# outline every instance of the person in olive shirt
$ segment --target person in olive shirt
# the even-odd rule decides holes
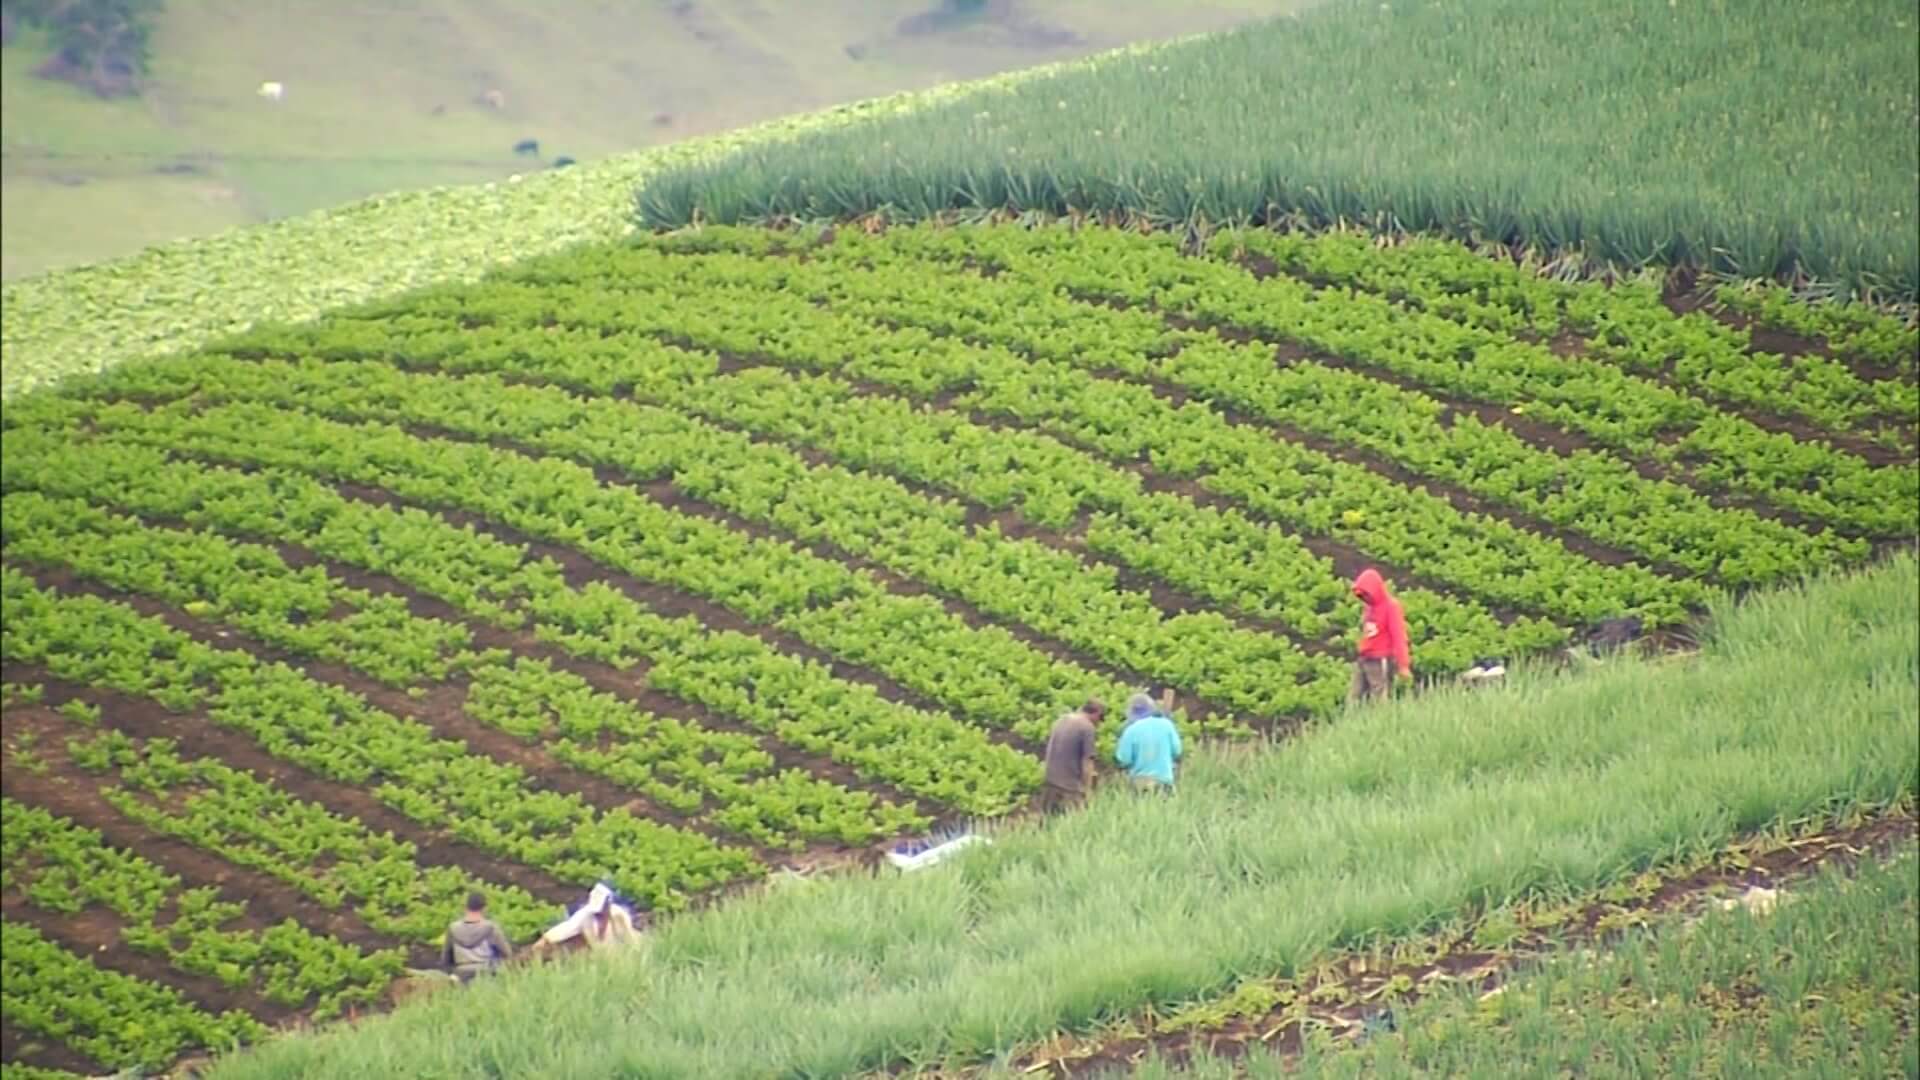
[[[1093,781],[1093,763],[1096,751],[1096,730],[1105,713],[1104,704],[1091,698],[1080,710],[1062,715],[1051,730],[1044,755],[1045,779],[1040,798],[1040,810],[1049,815],[1083,805]]]
[[[463,917],[450,924],[443,949],[443,959],[456,979],[465,984],[478,975],[491,973],[512,955],[511,946],[498,926],[485,916],[486,899],[482,893],[474,892],[469,895]]]

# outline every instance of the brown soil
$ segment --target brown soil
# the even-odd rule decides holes
[[[112,1075],[113,1070],[61,1043],[18,1030],[10,1024],[0,1021],[0,1061],[71,1072],[88,1077]]]
[[[199,712],[173,714],[154,701],[100,688],[80,687],[54,677],[39,665],[5,664],[4,681],[45,686],[43,703],[52,708],[76,699],[101,707],[101,726],[145,739],[167,738],[175,741],[182,756],[219,758],[234,768],[245,770],[299,798],[325,806],[337,814],[353,817],[373,831],[389,833],[414,846],[420,867],[453,866],[487,879],[517,886],[542,900],[558,904],[577,899],[579,890],[545,874],[423,828],[358,788],[322,778],[267,754],[250,740],[237,737]]]
[[[1666,307],[1677,316],[1701,311],[1724,325],[1749,335],[1749,353],[1769,353],[1789,358],[1810,355],[1839,360],[1858,378],[1866,382],[1886,381],[1912,384],[1920,380],[1920,370],[1880,364],[1854,356],[1835,353],[1827,341],[1802,335],[1780,327],[1770,326],[1743,312],[1726,307],[1715,299],[1710,288],[1700,289],[1694,279],[1676,274],[1668,283],[1662,298]]]
[[[1676,317],[1699,311],[1725,325],[1748,335],[1747,354],[1769,353],[1791,359],[1807,355],[1836,358],[1827,343],[1766,324],[1716,303],[1710,291],[1697,288],[1697,274],[1682,268],[1669,277],[1662,300]],[[1802,419],[1770,414],[1702,389],[1674,387],[1675,391],[1692,396],[1717,409],[1740,416],[1770,432],[1790,435],[1799,440],[1824,442],[1862,457],[1875,466],[1911,462],[1914,439],[1911,418],[1880,416],[1883,425],[1907,437],[1908,451],[1891,451],[1853,432],[1831,430]],[[1861,381],[1901,381],[1911,384],[1920,378],[1920,372],[1876,364],[1854,356],[1837,357]],[[1590,359],[1586,340],[1564,328],[1547,343],[1552,353],[1565,359]],[[1258,280],[1274,276],[1281,270],[1270,257],[1247,253],[1236,262]],[[1397,290],[1368,289],[1357,284],[1352,286],[1406,307],[1421,309],[1416,299],[1404,296]],[[1335,287],[1335,281],[1310,274],[1295,277],[1317,288]],[[1538,340],[1525,330],[1517,335],[1525,340]]]
[[[1147,576],[1086,548],[1084,537],[1091,511],[1081,511],[1074,524],[1064,529],[1030,524],[1013,509],[996,509],[963,494],[933,486],[881,468],[852,470],[885,476],[921,497],[936,501],[957,503],[965,508],[964,523],[973,533],[991,529],[1010,539],[1033,542],[1075,557],[1092,568],[1113,572],[1123,590],[1145,595],[1165,616],[1216,608],[1158,579]],[[779,446],[803,458],[811,466],[852,468],[828,453],[784,438],[753,433],[707,416],[704,422],[744,435],[757,443]],[[1219,612],[1244,629],[1283,638],[1309,652],[1320,653],[1328,650],[1328,644],[1306,639],[1273,621],[1231,612]],[[1050,639],[1040,639],[1047,644],[1083,658],[1080,662],[1099,670],[1103,667],[1067,645]],[[1115,671],[1110,675],[1119,682],[1142,683],[1144,677]],[[1000,626],[1014,633],[1029,632],[1026,628],[1001,622]],[[964,606],[965,602],[941,592],[941,596]]]
[[[1730,494],[1697,478],[1689,469],[1673,467],[1608,446],[1580,432],[1512,413],[1510,408],[1497,404],[1447,395],[1416,380],[1292,344],[1276,345],[1276,360],[1280,367],[1301,361],[1354,372],[1430,398],[1442,404],[1439,424],[1449,429],[1457,415],[1471,415],[1483,425],[1507,430],[1529,446],[1565,457],[1582,452],[1605,456],[1631,468],[1644,480],[1676,483],[1699,494],[1717,509],[1742,508],[1770,521],[1816,532],[1830,527],[1795,511],[1772,506],[1750,496]],[[1809,425],[1787,419],[1768,421],[1802,441],[1840,442]],[[1873,464],[1896,463],[1903,457],[1860,439],[1851,439],[1855,452]],[[1668,564],[1660,571],[1671,576],[1687,576],[1685,569]],[[1169,323],[1198,327],[1194,322],[1169,315]],[[1247,332],[1216,326],[1214,331],[1227,335]],[[1669,441],[1675,441],[1686,433],[1674,430]]]
[[[80,733],[75,724],[47,707],[15,705],[0,714],[1,741],[10,747],[18,735],[30,732],[35,739],[34,755],[49,767],[39,776],[7,758],[7,797],[59,815],[100,833],[108,845],[138,854],[181,878],[184,888],[216,887],[224,900],[245,902],[258,928],[292,919],[307,927],[368,951],[409,944],[372,930],[350,909],[334,909],[320,904],[268,874],[228,862],[186,842],[155,833],[130,821],[101,797],[102,789],[111,785],[73,764],[66,750],[66,740]],[[420,948],[413,962],[429,961],[432,950]]]
[[[1497,404],[1452,396],[1413,379],[1341,358],[1306,350],[1297,345],[1276,345],[1276,363],[1308,362],[1350,371],[1427,396],[1444,406],[1439,422],[1448,427],[1455,415],[1472,415],[1484,425],[1507,430],[1532,447],[1565,457],[1583,451],[1604,455],[1628,465],[1645,480],[1674,482],[1695,492],[1717,509],[1743,508],[1760,517],[1793,527],[1817,531],[1831,527],[1796,511],[1774,506],[1750,495],[1730,493],[1699,480],[1689,469],[1677,468],[1611,448],[1581,433],[1515,414]],[[1789,419],[1748,417],[1760,428],[1808,442],[1823,442],[1853,451],[1873,465],[1900,464],[1911,456],[1874,445],[1860,438],[1838,439],[1809,424]],[[1578,546],[1595,561],[1647,561],[1563,531],[1557,537],[1570,548]],[[1236,340],[1259,340],[1245,329],[1213,325],[1214,332]],[[1683,567],[1655,563],[1654,569],[1669,576],[1689,576]],[[1198,327],[1205,324],[1170,316],[1170,324]],[[1458,491],[1455,485],[1426,479],[1427,486]],[[1685,431],[1669,431],[1662,440],[1671,443],[1684,435]],[[1535,530],[1555,528],[1541,523]]]
[[[1017,511],[995,509],[961,495],[887,472],[896,481],[924,496],[962,502],[967,508],[967,524],[976,530],[991,525],[1010,538],[1031,540],[1073,555],[1092,566],[1108,568],[1116,574],[1122,588],[1147,594],[1156,607],[1170,614],[1221,609],[1171,585],[1131,569],[1116,560],[1089,550],[1084,539],[1093,510],[1082,510],[1072,525],[1062,528],[1036,526],[1021,519]],[[967,390],[954,387],[931,396],[911,397],[905,391],[877,383],[840,376],[842,381],[861,397],[924,402],[940,412],[951,413],[982,430],[1034,433],[1105,459],[1097,450],[1076,444],[1070,437],[1009,417],[997,417],[978,410],[961,410],[956,401]],[[1247,510],[1201,488],[1193,480],[1160,476],[1147,463],[1107,460],[1114,467],[1135,473],[1145,491],[1178,494],[1199,505],[1246,514]],[[1271,619],[1235,612],[1221,612],[1241,627],[1286,638],[1310,654],[1318,655],[1344,648],[1338,641],[1309,639]],[[1335,560],[1335,572],[1350,577],[1366,566],[1385,565],[1343,545],[1323,540],[1326,551],[1313,549],[1314,537],[1297,537],[1316,554]],[[761,367],[788,371],[787,366],[772,358],[723,354],[722,367],[733,372]],[[794,448],[811,460],[833,461],[825,452]],[[1396,571],[1393,580],[1410,581],[1413,576]],[[1515,616],[1509,611],[1501,621],[1510,622]],[[1343,558],[1352,569],[1341,568]]]
[[[641,482],[609,466],[591,466],[600,485],[644,496],[672,511],[711,522],[754,538],[792,546],[827,561],[838,562],[876,581],[896,596],[923,596],[939,602],[947,612],[975,629],[998,628],[1055,661],[1072,664],[1124,684],[1144,685],[1153,681],[1139,673],[1120,670],[1019,624],[998,620],[971,604],[912,579],[866,557],[855,555],[825,541],[807,541],[691,496],[664,478]],[[946,707],[872,669],[838,660],[789,633],[751,622],[729,609],[657,583],[640,583],[618,569],[594,563],[590,556],[544,544],[471,513],[434,509],[444,517],[459,524],[486,530],[555,559],[563,565],[583,562],[593,566],[593,578],[622,589],[648,606],[670,614],[691,614],[705,625],[760,637],[777,649],[822,663],[843,679],[868,683],[890,700],[930,711],[948,711]],[[571,459],[506,439],[483,440],[494,448],[536,458]],[[421,437],[466,442],[480,441],[453,431],[410,426],[409,433]],[[990,738],[1021,750],[1034,747],[1009,731],[981,728]],[[400,504],[390,494],[352,485],[340,485],[354,497]],[[1226,714],[1218,707],[1199,700],[1191,710],[1197,719]]]
[[[1437,976],[1467,982],[1481,992],[1492,989],[1527,963],[1567,944],[1585,942],[1603,945],[1619,936],[1601,927],[1622,913],[1654,914],[1693,908],[1718,889],[1773,888],[1808,875],[1828,862],[1850,867],[1866,856],[1882,855],[1914,840],[1915,820],[1910,811],[1902,811],[1756,856],[1744,870],[1713,866],[1662,882],[1651,896],[1621,904],[1594,901],[1550,935],[1531,929],[1499,955],[1475,948],[1470,937],[1455,944],[1433,962],[1375,970],[1344,960],[1331,966],[1330,972],[1294,987],[1304,999],[1323,986],[1345,986],[1351,1005],[1312,1005],[1308,1014],[1320,1024],[1349,1035],[1383,1006],[1417,1001]],[[1067,1037],[1015,1060],[1015,1067],[1031,1075],[1087,1077],[1132,1071],[1149,1053],[1176,1063],[1188,1062],[1198,1050],[1227,1059],[1251,1053],[1298,1054],[1303,1033],[1297,1016],[1281,1005],[1257,1017],[1239,1017],[1201,1031],[1154,1032],[1152,1016],[1134,1017],[1134,1026],[1150,1034],[1086,1042]],[[1399,995],[1377,994],[1394,978],[1405,976],[1415,989]]]
[[[127,604],[142,614],[161,619],[210,646],[239,649],[264,661],[277,660],[302,669],[310,678],[354,693],[389,714],[426,725],[438,737],[460,742],[484,757],[513,765],[526,772],[532,788],[573,795],[600,812],[623,808],[631,814],[702,835],[718,844],[747,849],[765,866],[781,866],[790,860],[791,854],[709,825],[694,815],[662,806],[642,795],[560,761],[534,742],[524,742],[465,714],[466,685],[461,678],[427,689],[424,698],[414,699],[405,692],[385,687],[349,668],[281,651],[236,632],[197,620],[150,598],[125,594],[75,578],[64,570],[34,569],[33,575],[43,586],[67,592],[85,593]],[[862,780],[858,786],[873,787]]]
[[[401,599],[416,617],[465,626],[476,650],[502,649],[516,658],[542,660],[585,681],[591,687],[646,712],[703,728],[753,738],[774,760],[778,769],[796,768],[848,788],[869,790],[884,800],[911,807],[929,817],[938,817],[939,809],[882,781],[861,777],[851,767],[780,741],[733,719],[710,712],[703,706],[674,697],[653,687],[647,677],[651,664],[640,658],[626,669],[581,658],[541,641],[529,630],[510,630],[473,619],[450,604],[386,575],[323,557],[305,548],[283,542],[269,544],[290,568],[318,566],[350,587]],[[186,523],[153,516],[131,515],[150,526],[184,528]],[[564,550],[535,544],[535,557]],[[232,536],[248,542],[261,542],[253,538]],[[515,543],[528,539],[515,535]]]
[[[1801,442],[1823,443],[1862,458],[1874,467],[1909,464],[1914,460],[1911,418],[1881,417],[1882,424],[1909,435],[1907,449],[1891,449],[1853,432],[1831,430],[1803,418],[1771,414],[1703,390],[1673,386],[1674,392],[1693,397],[1713,408],[1741,418],[1770,433],[1787,435]],[[1813,354],[1831,356],[1825,345],[1783,331],[1761,327],[1745,316],[1708,303],[1701,295],[1669,289],[1666,305],[1677,314],[1704,309],[1716,319],[1737,329],[1752,331],[1749,353],[1770,352],[1790,357]],[[1348,369],[1432,396],[1463,409],[1471,405],[1436,388],[1365,365],[1314,352],[1312,362]],[[1567,449],[1594,445],[1581,434],[1532,421],[1532,433],[1524,421],[1505,424],[1537,445]],[[1588,344],[1571,330],[1563,330],[1548,343],[1552,353],[1563,358],[1589,360]],[[1169,317],[1175,325],[1206,326],[1240,343],[1259,340],[1261,336],[1244,328]],[[1658,465],[1616,454],[1646,476],[1671,478],[1711,494],[1688,474],[1669,474]],[[1847,361],[1856,376],[1868,381],[1901,378],[1913,382],[1896,370],[1856,361]],[[1793,525],[1805,521],[1788,510],[1753,506],[1754,511]],[[1263,255],[1264,274],[1243,258],[1240,264],[1258,278],[1272,276],[1279,268]],[[1319,288],[1332,283],[1309,275],[1300,279]]]
[[[43,911],[11,891],[0,895],[0,913],[9,922],[30,926],[71,952],[87,958],[98,968],[114,971],[177,991],[183,998],[212,1013],[240,1010],[270,1025],[298,1016],[299,1010],[271,1003],[248,987],[230,989],[213,977],[191,974],[173,966],[165,956],[132,949],[121,942],[122,919],[103,907],[91,906],[71,915]],[[229,929],[258,931],[265,928],[258,918],[250,915],[230,925]],[[156,922],[163,925],[172,919],[164,910]]]
[[[550,558],[562,568],[567,584],[577,589],[593,582],[601,582],[666,617],[691,616],[711,631],[731,631],[755,637],[778,652],[820,664],[842,681],[863,683],[889,701],[939,713],[944,708],[875,671],[834,658],[786,631],[753,623],[729,609],[660,584],[640,581],[614,567],[605,566],[576,550],[542,542],[532,536],[464,510],[402,499],[387,491],[353,484],[338,484],[338,490],[349,498],[392,507],[428,510],[457,525],[526,549],[533,558]],[[730,516],[678,504],[678,494],[666,481],[657,481],[644,488],[634,488],[670,508],[722,524],[730,524]],[[986,736],[1023,749],[1032,749],[1011,732],[982,728]],[[908,587],[894,590],[911,596]]]
[[[1331,538],[1295,532],[1292,526],[1271,521],[1256,510],[1205,489],[1199,479],[1164,475],[1147,462],[1116,459],[1068,434],[1015,418],[957,406],[960,397],[972,390],[972,386],[951,387],[922,400],[937,411],[957,413],[971,423],[984,429],[1015,431],[1043,435],[1090,454],[1139,476],[1146,491],[1174,494],[1216,510],[1231,511],[1255,521],[1279,525],[1316,556],[1332,561],[1336,576],[1351,578],[1371,566],[1398,582],[1485,606],[1483,600],[1461,596],[1453,587],[1426,578]],[[779,360],[769,357],[722,354],[721,370],[738,371],[756,367],[785,368]],[[842,377],[854,391],[864,396],[906,398],[905,392],[879,383]],[[1489,613],[1504,626],[1524,615],[1541,613],[1489,605]],[[1150,384],[1149,388],[1176,404],[1189,400],[1189,394],[1178,388]],[[1068,550],[1081,551],[1077,526],[1059,537]],[[1153,586],[1163,591],[1168,603],[1155,602],[1164,608],[1181,603],[1180,593],[1162,584]],[[1250,616],[1240,615],[1235,619],[1250,627],[1265,628],[1269,624]],[[1024,535],[1043,532],[1023,524]],[[1624,562],[1632,557],[1620,552],[1614,557]],[[1300,641],[1311,652],[1315,643]],[[1275,623],[1269,632],[1283,633]],[[1200,609],[1208,606],[1188,599]],[[1330,641],[1329,648],[1345,647]],[[1130,377],[1109,375],[1123,381]],[[1581,537],[1575,542],[1592,544]]]
[[[1911,417],[1879,416],[1878,425],[1903,437],[1904,448],[1887,448],[1856,432],[1831,430],[1804,418],[1772,414],[1699,388],[1669,387],[1722,412],[1742,418],[1762,430],[1810,443],[1822,443],[1859,457],[1875,468],[1912,464],[1920,437]],[[1750,332],[1749,353],[1769,352],[1791,357],[1813,354],[1831,356],[1825,345],[1781,330],[1762,327],[1746,316],[1709,302],[1711,297],[1669,284],[1666,305],[1678,315],[1701,309],[1727,325]],[[1314,353],[1313,361],[1347,368],[1459,405],[1460,401],[1441,392],[1370,367]],[[1523,425],[1508,425],[1537,445],[1550,446],[1565,438],[1562,448],[1591,444],[1581,434],[1534,423],[1539,432],[1529,432]],[[1916,381],[1920,374],[1842,357],[1856,376],[1866,381]],[[1556,356],[1590,361],[1588,343],[1572,330],[1561,330],[1547,345]],[[1716,492],[1685,471],[1665,471],[1658,465],[1616,454],[1647,476],[1649,466],[1670,478],[1711,496]],[[1747,501],[1719,505],[1742,505],[1759,514],[1797,527],[1809,523],[1801,514]],[[1276,264],[1262,256],[1257,267],[1244,258],[1240,264],[1259,278],[1278,272]],[[1243,328],[1216,326],[1212,328],[1233,340],[1254,341],[1258,336]],[[1322,288],[1332,283],[1309,276],[1301,279]]]
[[[1022,420],[959,407],[958,399],[975,388],[971,384],[948,388],[922,400],[938,411],[959,413],[976,426],[1046,435],[1106,460],[1141,477],[1146,490],[1180,495],[1202,505],[1236,512],[1251,519],[1292,530],[1292,526],[1272,521],[1260,512],[1205,489],[1199,479],[1159,475],[1149,463],[1110,458],[1096,446],[1082,442],[1071,435]],[[1333,561],[1337,575],[1350,578],[1369,565],[1411,586],[1481,604],[1481,599],[1460,596],[1452,586],[1429,579],[1330,538],[1294,532],[1294,536],[1315,555]],[[1637,559],[1582,537],[1562,533],[1544,522],[1519,526],[1554,535],[1565,545],[1598,561],[1622,564]],[[1419,481],[1435,493],[1446,496],[1458,508],[1480,507],[1487,516],[1515,520],[1520,516],[1502,508],[1489,508],[1474,495],[1429,480]],[[1351,464],[1371,467],[1372,455],[1340,447],[1296,431],[1291,439]],[[719,368],[724,374],[758,367],[785,368],[780,360],[765,356],[722,353]],[[884,385],[857,379],[844,379],[858,393],[875,397],[902,396],[903,392]],[[1192,399],[1186,390],[1144,381],[1156,394],[1177,405]],[[1504,626],[1526,614],[1545,614],[1502,606],[1488,606],[1489,613]],[[1208,404],[1230,421],[1273,429],[1280,427]],[[662,334],[660,341],[692,350],[701,347],[687,339]],[[1126,302],[1082,297],[1092,302],[1125,308]],[[1412,475],[1384,464],[1380,470],[1398,476]],[[1129,382],[1129,374],[1108,372],[1104,377]],[[876,320],[897,332],[908,325]],[[1080,550],[1071,533],[1066,538],[1069,549]],[[1240,617],[1248,625],[1259,626],[1258,621]],[[963,336],[959,339],[975,345],[984,344]]]
[[[1376,453],[1350,446],[1195,396],[1179,388],[1157,383],[1150,384],[1155,393],[1176,406],[1200,399],[1230,424],[1260,431],[1277,441],[1303,446],[1329,458],[1367,470],[1410,490],[1422,490],[1442,499],[1461,513],[1499,520],[1518,529],[1544,537],[1592,561],[1607,566],[1648,565],[1650,560],[1603,544],[1507,506],[1493,502],[1452,483],[1421,475]],[[1652,562],[1651,569],[1668,576],[1688,576],[1684,568]]]

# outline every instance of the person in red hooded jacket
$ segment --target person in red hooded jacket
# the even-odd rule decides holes
[[[1386,697],[1393,683],[1389,664],[1396,666],[1400,678],[1411,677],[1410,649],[1402,605],[1389,593],[1385,582],[1376,570],[1369,567],[1356,576],[1352,591],[1365,605],[1361,626],[1357,665],[1349,696],[1350,701]]]

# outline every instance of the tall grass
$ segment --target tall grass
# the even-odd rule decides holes
[[[1355,1049],[1313,1052],[1295,1063],[1256,1053],[1240,1062],[1204,1057],[1175,1067],[1156,1057],[1127,1074],[1142,1080],[1184,1080],[1438,1076],[1580,1076],[1871,1077],[1920,1074],[1915,1024],[1920,1006],[1920,863],[1910,846],[1888,863],[1869,863],[1855,879],[1833,870],[1787,892],[1788,900],[1769,915],[1712,914],[1695,926],[1679,914],[1602,952],[1562,954],[1509,981],[1499,997],[1478,1001],[1476,985],[1455,986],[1399,1013],[1396,1036],[1374,1037]]]
[[[349,1030],[274,1042],[224,1064],[218,1077],[348,1076],[832,1076],[903,1059],[983,1058],[1056,1029],[1222,989],[1241,975],[1296,972],[1329,947],[1427,930],[1473,906],[1589,888],[1653,861],[1708,850],[1741,829],[1911,797],[1920,786],[1919,563],[1907,553],[1872,572],[1773,595],[1729,611],[1702,656],[1691,662],[1619,662],[1581,675],[1521,674],[1508,689],[1476,695],[1442,693],[1344,716],[1271,751],[1197,753],[1171,801],[1102,790],[1088,809],[1044,828],[1010,827],[989,847],[932,871],[901,877],[857,877],[800,885],[672,922],[641,953],[496,980]]]
[[[639,218],[652,228],[777,217],[843,217],[883,210],[914,219],[953,210],[1133,212],[1166,222],[1234,222],[1297,215],[1316,223],[1350,220],[1563,250],[1623,263],[1689,263],[1754,277],[1803,274],[1911,297],[1920,285],[1920,242],[1912,193],[1920,182],[1920,71],[1913,61],[1920,16],[1906,0],[1715,0],[1540,3],[1535,0],[1345,0],[1306,14],[959,99],[937,109],[672,168],[638,192]]]

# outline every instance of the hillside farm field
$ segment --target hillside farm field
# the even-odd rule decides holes
[[[1186,732],[1239,740],[1339,714],[1350,677],[1354,573],[1378,566],[1406,605],[1419,678],[1445,682],[1482,658],[1550,654],[1621,616],[1678,638],[1723,595],[1857,564],[1920,536],[1915,329],[1858,308],[1802,305],[1766,289],[1668,297],[1653,283],[1560,283],[1441,241],[1246,232],[1188,251],[1177,237],[1084,227],[855,228],[816,233],[715,228],[575,251],[292,326],[273,326],[10,401],[4,416],[6,1061],[68,1069],[163,1064],[187,1049],[255,1040],[272,1025],[377,1004],[406,967],[432,966],[437,936],[472,887],[516,941],[526,941],[602,876],[661,913],[680,910],[784,868],[867,859],[895,837],[1024,808],[1041,780],[1035,754],[1056,714],[1086,698],[1171,686]]]

